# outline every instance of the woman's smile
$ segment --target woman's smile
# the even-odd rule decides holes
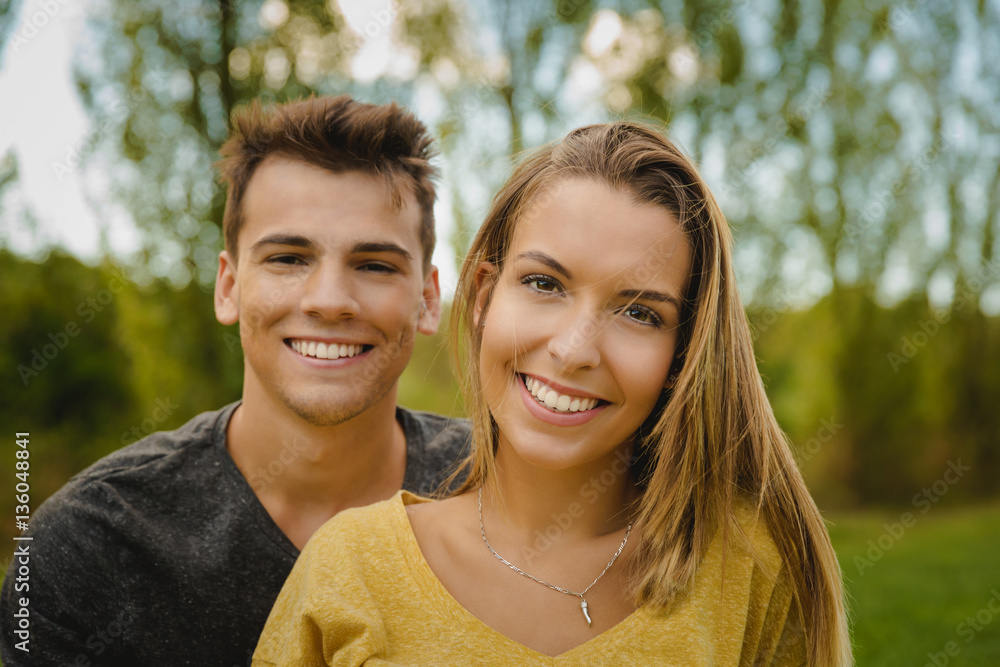
[[[559,426],[577,426],[588,422],[602,412],[610,403],[597,398],[561,393],[543,382],[529,375],[518,374],[519,395],[530,413],[542,421]]]

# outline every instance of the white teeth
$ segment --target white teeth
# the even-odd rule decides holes
[[[527,389],[538,402],[553,410],[561,412],[578,412],[592,409],[597,405],[598,399],[578,397],[563,395],[532,377],[524,376],[524,382]]]
[[[299,340],[291,340],[291,346],[297,353],[307,356],[322,359],[328,359],[349,358],[361,353],[363,349],[362,345],[328,344],[323,342]]]

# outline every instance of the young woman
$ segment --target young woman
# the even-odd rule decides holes
[[[582,128],[527,158],[498,195],[464,263],[454,309],[458,348],[469,353],[466,393],[475,437],[465,482],[451,498],[433,503],[405,493],[368,508],[344,512],[320,530],[303,551],[268,621],[254,657],[254,665],[471,664],[548,665],[848,665],[852,663],[840,571],[820,514],[810,497],[766,397],[754,359],[749,328],[734,283],[728,226],[693,164],[662,136],[637,124],[617,123]]]

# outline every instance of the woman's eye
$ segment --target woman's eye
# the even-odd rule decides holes
[[[559,288],[559,284],[552,279],[545,276],[535,275],[529,275],[522,279],[522,283],[529,286],[538,291],[548,293],[557,291]]]
[[[628,317],[641,323],[647,324],[658,325],[661,323],[660,318],[652,311],[644,307],[638,306],[628,306],[621,311]]]

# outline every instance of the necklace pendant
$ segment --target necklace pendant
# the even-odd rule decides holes
[[[591,618],[588,612],[588,604],[586,600],[581,597],[581,609],[589,628],[592,624]]]

